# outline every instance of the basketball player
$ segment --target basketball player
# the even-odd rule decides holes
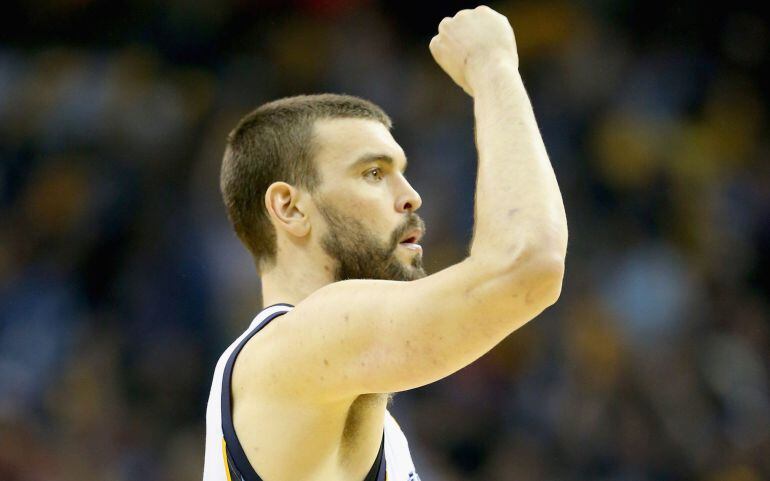
[[[507,18],[484,6],[443,19],[430,45],[431,54],[447,74],[474,99],[478,169],[474,235],[469,255],[461,262],[427,277],[423,269],[420,241],[426,227],[416,212],[423,201],[404,176],[406,156],[389,132],[391,121],[380,108],[359,98],[327,94],[287,98],[265,104],[243,118],[229,136],[222,167],[221,185],[230,220],[255,259],[262,281],[264,308],[240,337],[224,353],[216,367],[208,406],[204,481],[419,481],[404,435],[386,408],[390,394],[423,386],[443,378],[470,364],[557,300],[561,290],[568,230],[561,195],[519,73],[514,36]]]

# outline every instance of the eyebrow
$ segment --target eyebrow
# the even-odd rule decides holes
[[[395,160],[390,156],[386,154],[364,154],[351,164],[351,169],[373,162],[383,162],[391,166],[395,165]],[[408,163],[406,159],[404,159],[404,165],[402,173],[407,169]]]

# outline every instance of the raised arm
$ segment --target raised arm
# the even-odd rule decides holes
[[[560,193],[520,77],[513,33],[506,18],[486,7],[461,12],[441,22],[438,35],[431,41],[430,49],[439,64],[474,100],[479,167],[477,181],[474,236],[469,256],[463,261],[417,281],[349,280],[326,285],[298,304],[294,310],[263,330],[258,347],[244,349],[244,364],[253,367],[244,378],[256,390],[289,396],[332,401],[366,393],[402,391],[424,385],[446,377],[482,356],[508,335],[555,302],[560,294],[567,240],[566,221]]]

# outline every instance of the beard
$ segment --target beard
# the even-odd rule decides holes
[[[328,225],[328,231],[323,235],[320,244],[324,251],[336,262],[334,282],[350,279],[370,279],[404,281],[416,280],[427,276],[422,264],[422,252],[412,253],[410,265],[405,265],[396,255],[400,240],[410,229],[419,228],[425,231],[424,222],[418,215],[410,212],[404,225],[394,231],[389,241],[384,244],[358,220],[321,201],[317,204]]]

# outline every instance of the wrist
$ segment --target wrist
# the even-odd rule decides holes
[[[475,94],[479,88],[484,88],[485,85],[495,81],[500,75],[518,75],[518,59],[516,55],[506,51],[496,50],[477,56],[469,57],[467,61],[466,81]]]

